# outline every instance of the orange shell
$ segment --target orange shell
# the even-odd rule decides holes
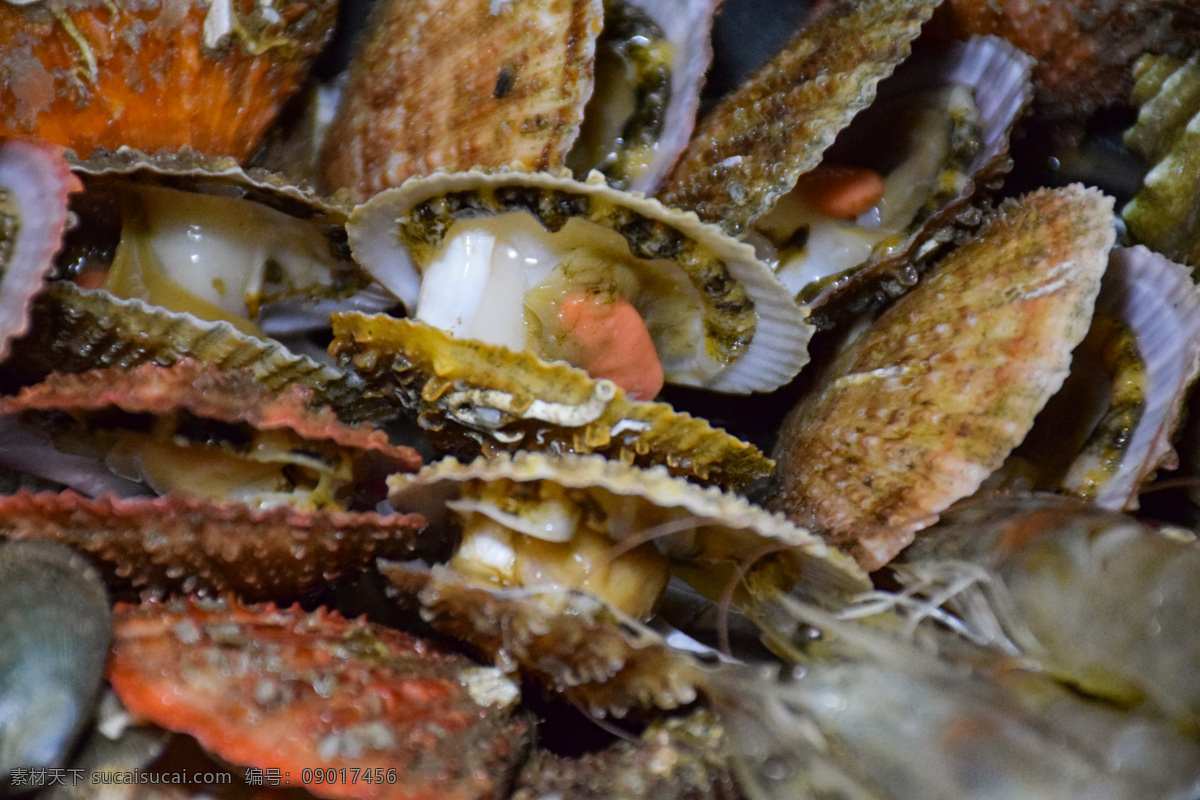
[[[263,5],[250,0],[187,0],[166,3],[86,0],[63,6],[48,3],[0,4],[0,136],[32,135],[73,149],[83,158],[99,147],[115,150],[124,144],[147,152],[188,146],[206,154],[247,159],[285,101],[301,83],[310,64],[332,32],[337,0],[289,0]],[[229,12],[228,26],[221,26],[222,11]]]
[[[168,729],[190,733],[208,750],[233,763],[277,771],[281,787],[304,787],[320,797],[393,800],[482,800],[501,797],[528,747],[532,725],[499,702],[481,701],[476,687],[486,681],[507,681],[459,655],[443,651],[411,635],[362,621],[349,621],[334,612],[247,606],[227,598],[216,602],[191,600],[116,606],[113,617],[114,635],[107,673],[115,692],[129,711]]]
[[[579,132],[585,105],[592,93],[595,44],[603,20],[600,0],[523,0],[517,3],[494,0],[380,0],[351,69],[341,107],[329,131],[322,156],[324,177],[329,189],[347,187],[358,202],[413,175],[425,175],[439,168],[463,172],[473,167],[542,170],[561,168]]]
[[[836,358],[820,386],[803,398],[784,423],[775,455],[782,484],[777,503],[795,523],[828,535],[831,543],[851,553],[867,571],[883,566],[952,503],[973,493],[1026,435],[1038,413],[1067,377],[1072,351],[1086,333],[1115,234],[1111,199],[1077,185],[1058,190],[1042,190],[1005,204],[977,236],[947,256],[916,288],[896,303]]]

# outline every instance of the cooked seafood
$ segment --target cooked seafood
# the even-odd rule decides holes
[[[974,492],[1022,440],[1039,411],[1067,377],[1071,351],[1085,336],[1113,240],[1112,201],[1096,191],[1074,186],[1059,190],[1042,190],[1003,205],[977,236],[948,255],[926,281],[900,300],[835,359],[823,381],[787,417],[776,450],[783,485],[776,502],[795,522],[827,535],[833,543],[850,551],[868,571],[884,565],[951,503]]]
[[[356,259],[418,318],[454,333],[570,361],[587,368],[608,352],[591,353],[588,337],[571,326],[570,307],[575,301],[598,302],[609,312],[637,311],[617,323],[623,330],[640,323],[648,334],[646,346],[614,358],[617,373],[595,377],[627,378],[622,365],[658,361],[665,381],[733,393],[771,391],[792,379],[807,360],[806,344],[811,333],[803,314],[750,248],[687,215],[635,194],[617,192],[598,179],[581,182],[546,174],[468,172],[431,176],[382,193],[356,209],[347,227]],[[651,399],[658,390],[635,380],[642,399]]]
[[[89,718],[100,689],[111,629],[108,597],[100,577],[82,556],[64,547],[42,542],[0,543],[0,783],[0,791],[5,790],[14,769],[61,768],[74,741]]]
[[[74,150],[85,157],[96,149],[129,146],[149,152],[190,147],[207,154],[247,159],[284,102],[299,87],[310,65],[333,31],[336,8],[335,0],[280,0],[269,5],[248,0],[218,0],[209,4],[186,0],[170,7],[123,0],[83,0],[66,4],[36,0],[0,4],[0,136],[32,135]]]

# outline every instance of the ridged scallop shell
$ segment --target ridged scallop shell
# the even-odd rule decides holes
[[[622,716],[633,708],[675,708],[693,702],[705,679],[704,668],[688,653],[669,647],[660,635],[589,594],[577,590],[556,592],[551,605],[541,602],[538,590],[493,590],[477,586],[438,564],[430,570],[382,560],[378,568],[403,595],[418,598],[425,616],[442,632],[466,641],[499,664],[519,664],[531,677],[597,712]]]
[[[1131,237],[1170,258],[1193,267],[1193,272],[1200,268],[1200,216],[1195,212],[1200,203],[1200,54],[1183,61],[1163,57],[1143,56],[1135,68],[1138,77],[1132,100],[1140,106],[1137,124],[1125,135],[1127,145],[1144,157],[1151,165],[1138,192],[1121,212]]]
[[[949,160],[938,177],[938,189],[905,227],[900,242],[890,238],[874,248],[869,258],[849,274],[806,291],[804,287],[792,287],[813,311],[813,321],[819,328],[831,327],[836,317],[885,301],[905,292],[947,246],[958,242],[979,223],[979,214],[969,206],[979,191],[1000,181],[1009,168],[1009,134],[1031,99],[1030,58],[1003,40],[993,37],[973,37],[969,42],[952,42],[937,50],[925,50],[900,66],[894,74],[880,85],[878,99],[855,121],[874,125],[876,130],[887,130],[886,119],[907,96],[923,90],[959,85],[971,87],[978,114],[978,138]]]
[[[4,245],[3,260],[0,264],[0,362],[7,356],[12,338],[22,334],[28,329],[30,305],[52,269],[54,257],[61,245],[61,238],[68,225],[68,195],[81,189],[79,181],[69,173],[59,148],[29,140],[11,140],[0,145],[0,226],[3,233]]]
[[[333,30],[337,4],[331,0],[286,0],[267,6],[247,0],[214,0],[208,4],[189,0],[171,5],[81,0],[66,5],[35,0],[0,6],[0,68],[8,76],[0,93],[0,133],[6,136],[33,135],[88,155],[95,148],[129,145],[147,151],[188,146],[209,154],[247,159],[282,105],[299,84]]]
[[[311,388],[320,402],[330,406],[347,422],[384,419],[396,413],[380,398],[363,398],[358,378],[290,351],[280,343],[244,335],[227,322],[208,322],[188,314],[173,313],[139,300],[121,300],[104,291],[84,291],[65,281],[49,284],[35,301],[31,317],[33,323],[27,335],[13,343],[13,354],[4,366],[26,382],[35,382],[54,372],[80,372],[103,367],[131,367],[150,362],[167,365],[188,357],[227,369],[250,368],[256,379],[277,392],[296,383]]]
[[[73,492],[39,493],[21,492],[0,498],[0,538],[15,540],[46,540],[73,546],[85,553],[121,581],[158,592],[232,591],[248,599],[296,599],[322,589],[342,576],[357,573],[377,555],[398,557],[412,551],[416,531],[424,526],[424,519],[415,515],[314,511],[306,512],[284,507],[258,511],[238,503],[219,503],[170,495],[157,498],[85,498]]]
[[[585,183],[547,174],[473,172],[440,174],[407,182],[405,186],[383,192],[356,209],[347,228],[355,258],[371,275],[414,310],[420,285],[419,266],[426,252],[443,242],[450,225],[457,219],[514,211],[532,214],[547,231],[557,231],[569,220],[582,220],[620,234],[628,244],[633,264],[655,272],[654,259],[665,259],[679,268],[693,286],[703,309],[702,319],[677,321],[671,328],[695,328],[694,354],[659,352],[667,382],[733,393],[768,392],[790,381],[808,360],[806,346],[812,330],[804,321],[806,313],[796,306],[768,267],[756,258],[752,247],[729,238],[689,214],[670,209],[652,199],[612,189],[595,172]],[[699,373],[699,367],[675,366],[695,358],[695,352],[726,365],[710,377]]]
[[[672,474],[742,492],[774,475],[774,463],[756,448],[695,417],[675,411],[665,403],[631,401],[611,381],[593,381],[583,371],[561,362],[548,363],[531,355],[467,340],[455,340],[436,328],[417,322],[380,315],[336,314],[332,320],[335,338],[329,350],[366,382],[361,401],[373,404],[385,399],[408,410],[438,447],[466,459],[520,449],[581,453],[599,452],[615,459],[643,466],[660,463]]]
[[[1041,190],[1004,204],[975,237],[949,254],[923,282],[898,302],[836,358],[826,377],[787,417],[776,450],[783,485],[776,502],[795,522],[827,535],[833,543],[850,551],[868,571],[885,564],[951,503],[974,492],[1024,438],[1035,417],[1069,374],[1070,352],[1086,334],[1114,235],[1111,200],[1096,191],[1073,186],[1058,190]]]
[[[815,167],[840,130],[874,99],[877,83],[891,73],[910,52],[910,45],[940,0],[844,0],[832,6],[813,23],[802,29],[787,47],[746,84],[728,96],[698,124],[691,143],[657,195],[665,204],[696,211],[702,219],[718,224],[734,235],[741,235],[782,196],[794,187],[799,176]]]
[[[421,506],[425,488],[441,484],[485,483],[503,480],[519,483],[550,482],[567,489],[579,489],[634,499],[677,516],[695,519],[696,529],[664,539],[663,547],[676,562],[696,567],[699,572],[736,564],[775,544],[783,548],[768,559],[777,563],[776,577],[797,590],[824,599],[835,599],[869,587],[868,579],[849,558],[806,530],[789,523],[781,514],[768,512],[738,496],[722,492],[717,487],[700,487],[671,475],[662,466],[640,469],[596,455],[551,455],[523,452],[481,459],[465,464],[449,458],[423,467],[419,472],[389,476],[389,502],[400,511]]]
[[[41,542],[0,543],[0,699],[4,722],[0,729],[0,777],[7,783],[13,769],[62,767],[76,736],[89,718],[101,686],[111,631],[109,601],[101,578],[84,557],[64,547]]]
[[[453,3],[402,0],[377,4],[355,57],[337,116],[328,132],[323,157],[325,178],[330,188],[346,187],[360,203],[382,189],[437,169],[465,170],[474,167],[559,168],[579,132],[585,105],[591,95],[595,41],[601,29],[603,9],[601,0],[517,0],[459,0]]]

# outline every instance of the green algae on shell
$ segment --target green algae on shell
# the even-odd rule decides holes
[[[795,304],[769,268],[757,259],[752,248],[699,221],[695,215],[668,208],[657,201],[609,187],[597,172],[581,183],[562,175],[472,172],[435,174],[386,191],[356,209],[347,227],[354,256],[371,275],[403,301],[411,314],[421,318],[430,265],[446,246],[485,222],[498,227],[485,233],[509,259],[521,262],[505,278],[515,296],[508,311],[514,321],[487,335],[514,338],[509,346],[551,346],[556,337],[537,334],[556,317],[556,305],[534,308],[532,322],[518,303],[544,288],[554,298],[562,280],[577,290],[600,289],[627,298],[644,318],[667,382],[732,393],[769,392],[790,381],[808,360],[806,345],[813,329],[805,323],[806,312]],[[523,243],[532,239],[547,251],[536,258],[521,259]],[[498,274],[489,261],[469,268],[488,281]],[[464,305],[445,312],[452,319],[476,313]],[[483,294],[459,287],[457,303]],[[586,276],[581,286],[571,280],[577,272]]]
[[[366,385],[361,394],[363,403],[391,402],[411,413],[436,445],[465,459],[521,449],[598,454],[643,466],[662,463],[672,474],[742,492],[774,476],[774,463],[754,447],[696,417],[677,412],[667,404],[629,400],[611,381],[595,381],[580,369],[480,342],[456,339],[424,323],[381,315],[335,314],[332,319],[334,340],[329,350]]]

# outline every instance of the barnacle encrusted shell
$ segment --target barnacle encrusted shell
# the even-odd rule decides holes
[[[332,317],[334,340],[329,350],[367,383],[362,393],[363,403],[392,402],[412,413],[437,447],[466,459],[521,449],[600,454],[640,466],[662,464],[672,474],[742,492],[774,475],[774,463],[754,447],[696,417],[677,412],[665,403],[631,401],[610,381],[590,379],[585,372],[561,362],[548,363],[530,354],[468,340],[457,340],[426,324],[382,315],[337,314]]]
[[[122,581],[156,591],[231,591],[250,599],[294,599],[325,588],[330,581],[362,569],[375,555],[401,556],[412,549],[415,532],[425,525],[420,515],[311,511],[305,512],[286,507],[258,510],[236,503],[220,503],[172,495],[155,498],[85,498],[73,492],[33,493],[23,490],[0,499],[0,538],[16,540],[32,539],[58,542],[81,550]]]
[[[7,356],[11,339],[27,331],[31,302],[51,270],[54,256],[61,245],[61,238],[68,224],[68,195],[81,189],[80,183],[68,170],[59,148],[30,140],[10,140],[0,145],[0,231],[4,242],[0,265],[0,362]]]
[[[227,322],[208,322],[188,314],[170,312],[137,300],[122,300],[100,290],[84,291],[66,281],[51,283],[34,301],[29,334],[13,343],[13,354],[4,366],[26,383],[40,380],[53,372],[80,372],[103,367],[131,367],[150,362],[167,365],[188,357],[229,369],[248,367],[258,381],[279,392],[294,383],[311,388],[321,403],[331,406],[342,419],[351,422],[385,418],[395,413],[383,399],[361,397],[361,382],[354,376],[292,352],[279,343],[242,334]]]
[[[310,64],[332,33],[336,9],[335,0],[285,0],[267,5],[249,0],[225,0],[139,3],[125,0],[80,0],[66,4],[36,1],[7,2],[0,6],[0,70],[5,77],[0,95],[0,134],[33,135],[86,154],[97,148],[129,145],[147,151],[188,146],[209,154],[248,158],[281,106],[302,81]]]
[[[800,31],[786,48],[698,124],[691,143],[657,194],[666,204],[696,211],[702,219],[719,224],[735,236],[747,232],[753,222],[795,186],[798,177],[816,166],[838,132],[874,99],[876,86],[910,53],[910,44],[941,0],[842,0]]]
[[[638,468],[596,455],[552,455],[521,451],[510,457],[506,454],[476,460],[466,465],[449,458],[423,467],[419,472],[389,476],[389,502],[398,510],[424,508],[428,487],[450,484],[485,484],[498,481],[518,483],[548,482],[584,494],[628,499],[652,508],[665,519],[689,519],[696,524],[687,531],[664,537],[658,544],[677,564],[688,566],[688,578],[701,577],[709,589],[734,566],[776,544],[780,548],[762,562],[775,562],[774,578],[795,589],[826,601],[868,588],[869,582],[853,561],[806,530],[735,495],[725,493],[714,487],[700,487],[670,475],[664,467]],[[612,538],[636,537],[638,530],[608,530]],[[609,523],[620,526],[619,519]]]
[[[1136,65],[1137,80],[1133,92],[1133,102],[1140,106],[1137,123],[1125,135],[1126,144],[1145,158],[1151,165],[1140,190],[1121,212],[1131,237],[1172,259],[1191,266],[1194,272],[1200,268],[1200,216],[1195,212],[1200,205],[1200,55],[1194,55],[1185,61],[1163,57],[1144,56]]]
[[[87,154],[96,149],[130,145],[145,150],[191,147],[210,154],[247,159],[284,102],[300,84],[311,63],[332,33],[337,4],[328,0],[299,0],[268,8],[243,1],[223,0],[209,4],[185,3],[169,7],[128,3],[81,2],[68,8],[41,2],[9,4],[2,20],[11,31],[0,59],[10,76],[2,121],[5,131],[30,133]]]
[[[1071,351],[1086,334],[1114,235],[1111,199],[1076,185],[1059,190],[1040,190],[1004,204],[975,237],[948,255],[925,280],[889,310],[837,357],[824,380],[793,410],[785,422],[776,451],[783,485],[776,504],[798,523],[813,528],[853,554],[867,570],[884,565],[952,502],[972,493],[1024,437],[1038,412],[1067,377]]]
[[[245,605],[227,596],[212,602],[193,598],[119,606],[114,609],[114,642],[107,675],[121,701],[131,712],[172,730],[186,732],[226,762],[280,771],[280,779],[324,797],[402,800],[439,797],[448,800],[500,800],[528,749],[534,726],[526,713],[514,708],[520,689],[503,675],[429,641],[361,619],[351,621],[332,611]],[[331,779],[346,770],[347,781]]]
[[[678,274],[678,289],[697,305],[697,312],[683,319],[646,319],[668,382],[734,393],[770,391],[790,381],[808,360],[806,345],[811,334],[804,312],[791,299],[768,267],[756,258],[752,247],[728,237],[689,214],[672,209],[640,195],[611,189],[596,172],[585,183],[550,174],[472,172],[440,174],[410,181],[356,208],[347,228],[355,258],[374,278],[399,297],[411,311],[417,306],[421,270],[458,220],[515,212],[531,215],[551,235],[570,226],[595,236],[597,248],[618,247],[629,251],[627,267],[653,275]]]
[[[591,95],[595,41],[602,27],[603,4],[598,0],[516,0],[463,0],[450,4],[429,0],[378,2],[356,55],[337,115],[327,134],[323,156],[325,180],[330,188],[346,187],[359,203],[387,187],[440,168],[455,170],[508,167],[536,170],[561,167],[579,131],[586,103]]]
[[[622,716],[633,708],[673,708],[693,702],[706,678],[704,667],[689,653],[670,647],[660,635],[591,595],[578,590],[553,590],[550,604],[542,601],[543,592],[535,588],[496,591],[478,586],[439,564],[427,569],[381,560],[378,567],[402,595],[419,599],[424,615],[442,632],[465,641],[501,665],[518,665],[533,678],[597,712]]]

